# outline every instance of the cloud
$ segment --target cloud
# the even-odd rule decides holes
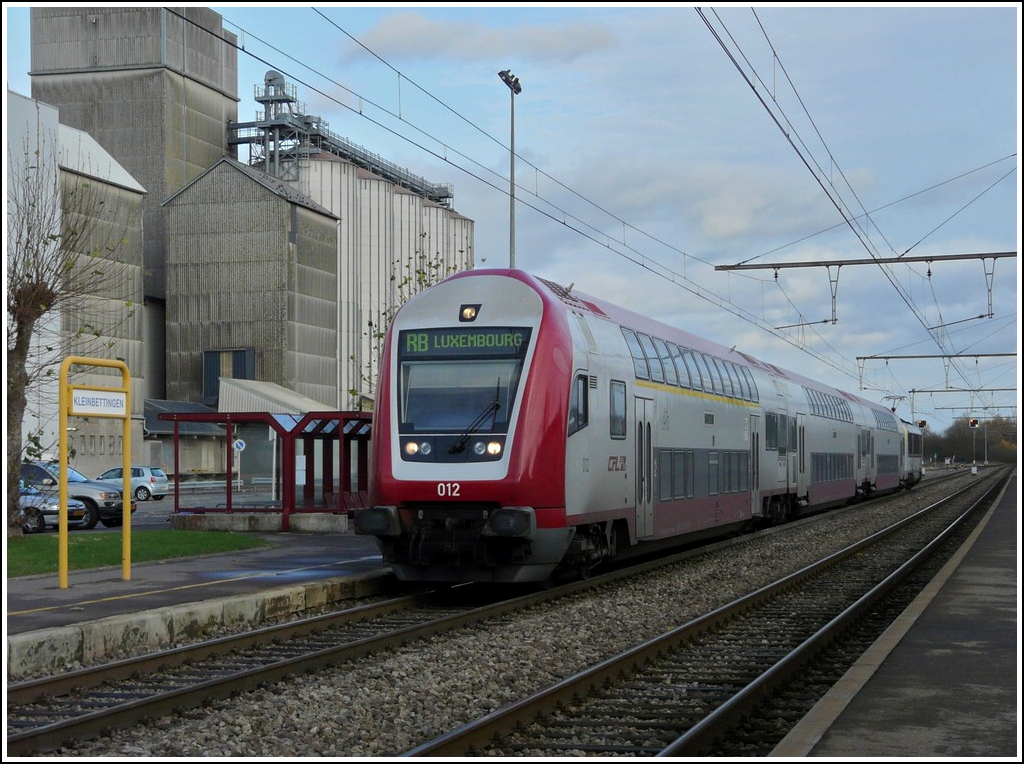
[[[475,21],[434,18],[420,12],[401,12],[386,16],[359,37],[360,42],[383,57],[396,62],[408,60],[483,61],[499,56],[514,55],[517,59],[535,62],[570,62],[584,56],[609,49],[616,44],[616,36],[605,24],[589,21],[575,21],[559,24],[519,24],[509,27],[500,27]]]

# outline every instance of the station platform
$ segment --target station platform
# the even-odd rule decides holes
[[[791,733],[771,752],[772,757],[899,758],[911,759],[984,757],[988,760],[1021,761],[1020,591],[1019,587],[1021,502],[1016,473],[1006,486],[998,502],[945,568]]]
[[[788,758],[944,758],[981,757],[1021,761],[1019,624],[1020,502],[1015,474],[997,503],[946,568],[833,689],[770,755]],[[228,623],[255,623],[335,601],[387,592],[396,583],[372,539],[349,532],[334,534],[275,533],[263,535],[271,544],[263,549],[135,565],[129,581],[122,580],[122,567],[70,572],[68,588],[60,589],[56,574],[6,580],[6,668],[9,683],[30,672],[59,669],[123,647],[169,644],[175,637]]]
[[[270,619],[289,616],[333,602],[383,593],[395,587],[396,579],[382,560],[375,538],[348,533],[256,533],[268,543],[267,547],[131,565],[125,581],[123,566],[69,571],[67,588],[61,588],[57,573],[7,579],[5,589],[6,623],[5,665],[8,682],[42,671],[66,670],[71,666],[127,650],[165,646],[181,637],[203,634],[222,625],[256,625]]]

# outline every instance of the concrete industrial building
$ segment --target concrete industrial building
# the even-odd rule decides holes
[[[263,110],[252,123],[238,122],[237,48],[235,36],[224,29],[220,15],[207,8],[130,7],[32,8],[32,99],[56,108],[60,123],[89,135],[146,191],[142,199],[142,294],[131,340],[144,350],[129,362],[143,399],[217,405],[219,377],[236,377],[286,389],[333,409],[371,408],[376,347],[371,327],[384,321],[401,295],[395,290],[429,258],[439,275],[473,267],[473,222],[453,211],[451,186],[433,184],[331,134],[322,119],[306,114],[292,87],[272,71],[256,94]],[[146,435],[142,411],[133,411],[133,461],[155,461],[154,451],[142,445]],[[85,473],[113,461],[108,454],[101,464],[75,462]],[[237,157],[240,147],[249,147],[249,157]]]
[[[57,109],[8,90],[6,107],[7,133],[8,247],[21,250],[8,255],[8,265],[30,278],[39,273],[53,273],[72,263],[71,286],[60,306],[44,315],[36,326],[29,352],[29,369],[34,379],[27,392],[24,432],[38,434],[40,444],[54,444],[57,439],[58,368],[65,357],[122,359],[129,368],[130,414],[134,421],[143,418],[145,389],[142,314],[131,307],[141,305],[143,297],[143,240],[142,221],[146,190],[88,134],[60,123]],[[76,424],[70,436],[77,455],[82,462],[109,465],[121,452],[122,420],[95,419]],[[113,370],[82,364],[71,368],[77,386],[120,387],[121,376],[112,377]],[[71,225],[77,232],[61,239],[62,255],[49,236],[39,236],[63,215],[73,217]],[[22,258],[39,258],[39,265],[16,262]],[[35,233],[38,240],[21,242]],[[48,366],[54,373],[42,373]]]

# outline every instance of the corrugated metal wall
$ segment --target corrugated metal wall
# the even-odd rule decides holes
[[[61,327],[63,334],[60,346],[65,357],[76,356],[89,359],[120,359],[128,366],[133,457],[143,454],[142,425],[146,387],[144,374],[143,253],[142,211],[144,198],[136,191],[104,184],[99,178],[84,178],[74,173],[63,172],[62,179],[67,206],[64,224],[90,233],[90,239],[75,265],[82,273],[80,284],[90,284],[88,292],[62,313]],[[124,449],[122,420],[96,417],[85,420],[73,419],[68,443],[74,454],[73,465],[89,477],[99,474],[119,459]],[[72,385],[121,388],[123,378],[118,370],[76,363],[70,370]],[[76,214],[75,197],[83,193],[99,193],[101,205],[86,201],[80,209],[88,209],[88,219]]]
[[[202,393],[202,351],[238,347],[255,347],[256,379],[275,383],[324,402],[336,401],[338,385],[336,358],[337,307],[336,224],[333,218],[293,204],[228,163],[222,163],[168,202],[169,249],[168,256],[167,348],[168,392],[172,399],[198,401]]]
[[[237,121],[237,52],[223,41],[235,42],[235,36],[223,30],[220,15],[204,8],[73,8],[32,8],[32,97],[59,108],[62,123],[88,132],[138,180],[148,192],[145,210],[145,295],[165,299],[165,227],[161,203],[225,155],[225,126],[228,119]],[[213,32],[208,33],[176,16],[179,12]]]
[[[302,186],[308,189],[312,199],[340,217],[339,232],[340,294],[338,335],[340,343],[338,354],[340,395],[339,408],[352,409],[370,405],[374,396],[382,333],[396,306],[418,289],[416,270],[424,268],[424,262],[441,263],[440,276],[473,267],[473,221],[335,157],[314,158],[302,172],[311,179]]]
[[[233,97],[237,95],[237,54],[222,42],[236,43],[237,36],[223,29],[221,16],[210,9],[198,7],[99,7],[80,7],[32,8],[32,74],[87,68],[98,69],[139,69],[157,66],[174,69],[208,85],[221,89]]]
[[[224,134],[228,120],[237,121],[237,54],[218,14],[206,8],[104,7],[32,8],[32,97],[59,107],[62,122],[91,133],[147,190],[144,211],[144,294],[158,307],[148,314],[167,323],[165,335],[154,327],[139,329],[148,354],[163,352],[154,338],[166,340],[166,375],[150,375],[164,389],[146,389],[147,397],[200,401],[203,350],[249,346],[257,348],[257,378],[277,383],[315,399],[350,408],[374,396],[377,343],[372,334],[385,328],[384,320],[398,296],[394,289],[419,257],[440,258],[445,273],[473,267],[473,222],[333,156],[304,163],[295,187],[338,217],[334,220],[287,201],[241,176],[230,180],[220,171],[186,188],[229,152]],[[215,33],[209,36],[176,16],[180,13]],[[184,189],[164,210],[162,203]],[[142,368],[155,366],[151,357]]]

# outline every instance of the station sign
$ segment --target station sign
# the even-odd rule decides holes
[[[73,388],[70,391],[70,414],[74,416],[101,416],[123,418],[128,417],[127,406],[127,393],[119,391]]]

